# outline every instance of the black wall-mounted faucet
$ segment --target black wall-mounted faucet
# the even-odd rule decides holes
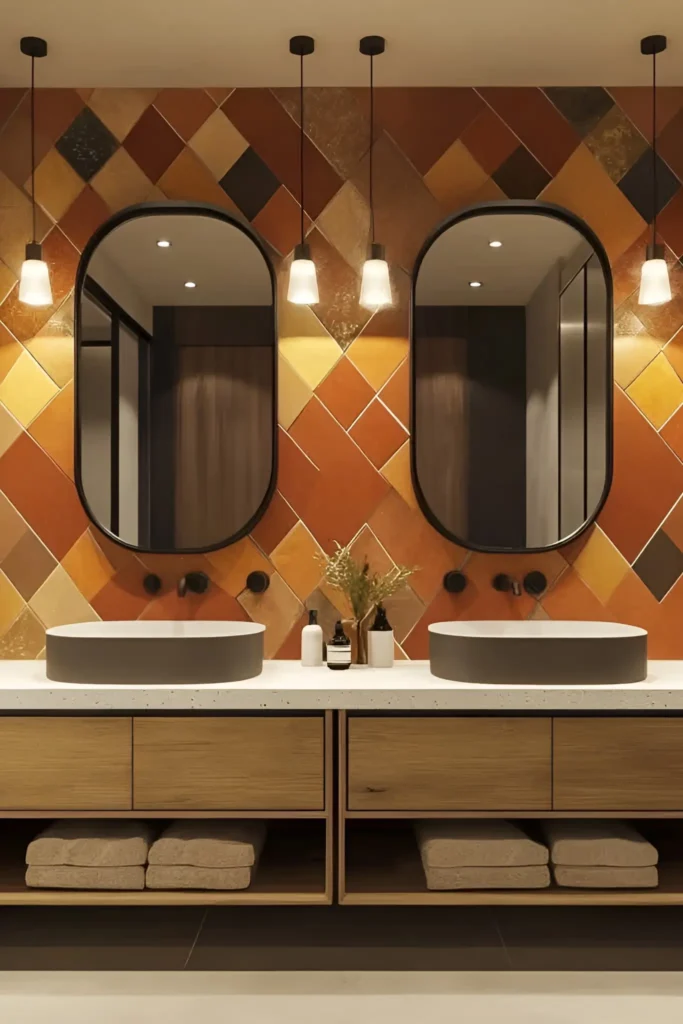
[[[492,581],[493,589],[499,592],[505,592],[510,593],[515,597],[521,596],[522,592],[522,587],[517,579],[505,573],[500,573],[495,576]]]
[[[201,594],[205,593],[209,586],[210,580],[206,573],[200,571],[196,572],[190,572],[180,578],[177,587],[177,592],[180,597],[184,597],[188,591],[195,594]]]

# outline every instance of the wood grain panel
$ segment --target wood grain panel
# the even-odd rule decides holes
[[[348,806],[350,810],[445,810],[525,808],[542,810],[551,808],[551,720],[547,718],[472,718],[415,716],[405,718],[351,717],[348,721]]]
[[[33,809],[76,810],[125,810],[131,808],[132,774],[131,718],[82,717],[65,718],[49,717],[0,717],[0,808],[29,810]]]
[[[278,717],[241,716],[233,718],[135,718],[134,723],[134,808],[178,810],[199,809],[290,810],[322,810],[324,806],[324,730],[322,717]]]
[[[587,718],[557,718],[554,722],[554,810],[596,810],[645,809],[650,811],[683,809],[683,719],[591,717]]]

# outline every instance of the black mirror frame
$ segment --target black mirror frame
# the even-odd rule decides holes
[[[445,218],[425,240],[416,258],[411,277],[410,310],[410,468],[412,484],[420,510],[432,527],[450,541],[465,549],[483,553],[514,554],[538,554],[559,549],[572,542],[592,526],[605,504],[613,481],[613,436],[614,338],[613,281],[609,259],[602,243],[596,234],[580,217],[561,206],[539,200],[510,200],[488,201],[468,206]],[[606,375],[606,473],[603,491],[592,515],[572,534],[554,544],[541,547],[487,547],[465,541],[444,527],[429,507],[419,482],[416,461],[416,428],[415,315],[417,278],[423,261],[435,241],[446,231],[460,222],[484,215],[496,213],[528,214],[533,213],[562,221],[577,230],[592,247],[601,264],[606,288],[608,345]]]
[[[90,521],[97,530],[119,546],[141,554],[168,555],[192,555],[216,551],[235,543],[251,532],[264,515],[273,497],[277,485],[278,465],[278,344],[277,317],[277,281],[274,267],[265,244],[249,223],[216,205],[197,201],[169,200],[135,204],[118,211],[97,228],[84,247],[77,269],[74,293],[74,468],[75,484],[80,502]],[[248,237],[261,253],[270,276],[272,295],[272,312],[273,332],[272,349],[273,397],[271,414],[272,422],[272,446],[271,473],[267,489],[259,507],[242,528],[226,539],[213,545],[195,548],[171,549],[152,549],[131,544],[121,539],[100,523],[94,515],[84,492],[81,476],[81,414],[79,396],[79,355],[81,344],[81,305],[80,298],[87,275],[88,265],[96,249],[112,231],[127,221],[144,216],[168,215],[170,213],[188,214],[192,213],[220,220],[236,228]]]

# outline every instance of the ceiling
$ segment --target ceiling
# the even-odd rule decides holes
[[[306,60],[310,85],[359,85],[367,81],[367,60],[358,53],[358,39],[363,34],[382,33],[387,39],[387,53],[376,61],[377,85],[635,85],[649,82],[650,62],[639,53],[639,40],[645,34],[664,33],[669,37],[669,49],[659,62],[661,84],[683,84],[683,3],[679,0],[485,0],[461,4],[450,0],[283,0],[166,0],[165,4],[125,0],[105,4],[82,0],[8,0],[3,11],[0,50],[0,87],[26,84],[28,74],[27,59],[19,53],[19,38],[28,33],[46,37],[51,51],[39,69],[39,84],[50,86],[280,86],[296,83],[298,61],[287,52],[289,35],[306,32],[317,39],[316,53]]]

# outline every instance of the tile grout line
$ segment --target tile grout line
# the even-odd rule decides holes
[[[186,970],[187,968],[196,946],[207,917],[210,908],[206,907],[203,914],[195,936],[190,948],[186,959],[181,970]]]

